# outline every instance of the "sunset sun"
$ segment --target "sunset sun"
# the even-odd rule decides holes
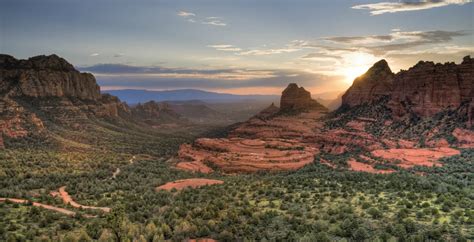
[[[345,80],[348,84],[352,83],[354,79],[363,74],[370,68],[372,64],[376,62],[377,58],[376,58],[372,55],[365,53],[357,52],[346,56],[345,59],[347,63],[344,68],[341,69],[341,74],[345,76]]]

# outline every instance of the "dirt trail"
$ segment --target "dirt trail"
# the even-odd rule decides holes
[[[118,176],[116,175],[119,175],[121,171],[120,168],[115,168],[117,169],[113,172],[112,177],[112,179],[114,179]]]
[[[63,186],[59,188],[59,192],[51,192],[51,195],[57,197],[55,196],[60,196],[65,204],[69,204],[73,207],[77,208],[88,209],[101,210],[105,212],[110,212],[111,209],[107,207],[98,207],[82,205],[74,201],[69,194],[65,191],[66,186]]]
[[[53,206],[35,202],[33,202],[32,205],[36,207],[40,207],[45,209],[55,211],[69,216],[73,216],[77,213],[76,212],[66,209]],[[28,200],[23,199],[9,198],[0,198],[0,202],[6,202],[7,200],[11,202],[16,203],[23,204],[28,203]]]
[[[114,179],[120,174],[121,170],[118,166],[115,171],[114,171],[112,175],[112,179]],[[132,164],[133,164],[136,158],[135,154],[130,160],[129,158],[129,163]]]

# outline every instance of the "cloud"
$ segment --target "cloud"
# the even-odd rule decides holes
[[[219,18],[217,17],[207,17],[209,18],[205,18],[207,19],[201,22],[204,24],[218,26],[224,26],[228,25]]]
[[[442,7],[450,5],[463,5],[472,2],[472,0],[430,0],[412,1],[408,1],[405,0],[397,2],[382,2],[370,4],[357,5],[352,7],[353,9],[368,10],[370,11],[371,15],[379,15],[387,13],[392,13],[408,11],[413,11],[429,9],[438,7]]]
[[[219,44],[217,45],[208,45],[207,47],[213,48],[217,50],[222,51],[235,52],[235,55],[244,56],[260,56],[278,54],[295,52],[300,50],[302,49],[292,45],[287,45],[283,48],[270,48],[256,49],[258,48],[244,50],[244,49],[228,44]]]
[[[464,31],[446,31],[442,30],[426,31],[401,31],[397,29],[386,35],[349,36],[326,37],[322,39],[340,45],[336,46],[325,46],[322,44],[310,44],[303,42],[298,42],[303,47],[307,46],[324,49],[328,51],[363,51],[370,52],[375,55],[385,55],[387,52],[398,51],[409,49],[416,47],[420,47],[438,44],[445,44],[457,37],[461,37],[471,35],[471,33]]]
[[[101,55],[98,53],[94,53],[90,54],[91,57],[95,57]]]
[[[233,46],[234,45],[223,44],[219,44],[217,45],[209,45],[206,47],[214,48],[216,50],[220,51],[224,51],[235,52],[240,51],[243,49]]]
[[[287,48],[266,49],[255,49],[239,52],[238,51],[237,55],[248,56],[248,55],[255,56],[271,55],[276,54],[289,53],[299,51],[302,49],[296,48],[287,47]]]
[[[339,78],[297,70],[253,69],[242,69],[236,68],[216,69],[169,68],[158,66],[134,66],[119,64],[98,64],[93,66],[79,67],[79,70],[93,73],[103,89],[120,86],[123,89],[129,88],[148,89],[171,89],[188,88],[211,89],[245,88],[260,87],[277,87],[277,90],[283,89],[289,82],[295,82],[306,87],[315,87],[325,85]]]
[[[366,43],[384,41],[389,41],[393,40],[393,36],[389,35],[373,35],[369,36],[352,36],[346,37],[348,36],[336,37],[326,37],[325,40],[328,40],[333,42],[346,43]]]
[[[177,15],[183,17],[187,17],[196,16],[196,14],[189,12],[183,11],[179,11]]]
[[[333,55],[319,52],[312,52],[314,53],[305,54],[307,55],[300,57],[303,59],[321,60],[328,60],[332,59],[335,60],[339,60],[343,57],[337,55]]]
[[[387,52],[404,50],[413,48],[437,44],[443,44],[447,43],[451,41],[456,37],[467,36],[471,34],[464,31],[445,31],[438,30],[434,31],[422,31],[400,32],[394,32],[393,34],[395,42],[394,43],[370,46],[366,48],[375,54],[379,55],[387,53]]]
[[[184,11],[180,11],[176,14],[179,16],[185,18],[188,22],[195,23],[199,22],[200,23],[205,25],[209,25],[218,26],[222,27],[227,25],[221,17],[216,17],[214,16],[210,17],[206,17],[200,18],[194,13]]]
[[[117,53],[112,56],[116,58],[122,57],[125,55],[122,53]]]

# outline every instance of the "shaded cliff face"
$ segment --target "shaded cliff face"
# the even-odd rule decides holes
[[[48,122],[53,125],[63,125],[77,127],[84,125],[84,121],[91,118],[107,118],[128,115],[129,111],[128,106],[115,97],[107,94],[101,96],[100,89],[93,75],[88,73],[81,73],[65,60],[55,55],[33,57],[26,60],[18,60],[8,55],[0,55],[0,132],[7,137],[18,138],[29,134],[43,131],[47,125],[43,122]]]
[[[298,87],[298,85],[294,83],[290,83],[286,89],[282,93],[280,101],[280,112],[286,112],[299,111],[316,108],[325,109],[321,104],[311,98],[311,93],[306,90],[302,87]]]
[[[473,59],[469,57],[465,57],[462,63],[459,66],[454,63],[438,64],[431,62],[420,62],[413,67],[406,71],[402,71],[396,75],[393,90],[390,101],[388,105],[391,109],[395,117],[400,117],[411,112],[422,117],[431,116],[446,109],[456,109],[463,104],[472,102],[474,95],[474,63]]]
[[[390,94],[392,89],[393,79],[394,75],[385,60],[381,60],[373,65],[366,73],[359,77],[354,80],[353,84],[346,92],[342,97],[342,105],[350,107],[376,101],[382,97]]]
[[[420,62],[408,70],[393,74],[384,59],[378,62],[363,75],[357,78],[352,85],[342,97],[342,104],[347,107],[351,107],[380,100],[384,96],[389,96],[389,100],[387,106],[391,109],[393,118],[398,118],[403,117],[408,114],[412,114],[422,117],[427,117],[448,109],[454,110],[466,104],[465,112],[467,116],[471,117],[469,122],[472,123],[472,104],[469,106],[473,99],[474,95],[474,60],[467,55],[461,64],[457,65],[455,63],[437,64],[430,62]]]
[[[68,97],[77,98],[83,100],[97,100],[101,98],[100,89],[93,75],[88,73],[81,73],[65,60],[55,55],[33,57],[27,60],[19,60],[7,55],[0,55],[0,91],[7,94],[11,97],[32,97],[36,98],[53,97]]]

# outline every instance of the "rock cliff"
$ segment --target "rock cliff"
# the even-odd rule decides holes
[[[122,115],[129,115],[130,111],[127,105],[123,103],[116,97],[107,94],[101,95],[99,87],[93,75],[89,73],[81,73],[65,60],[56,55],[32,57],[26,60],[20,60],[8,55],[0,55],[0,130],[3,135],[15,138],[22,137],[34,132],[39,132],[43,130],[45,120],[53,124],[63,124],[78,127],[87,119],[92,117],[99,118],[116,118]]]
[[[472,105],[474,94],[474,60],[468,56],[464,58],[462,63],[458,65],[454,63],[436,64],[432,62],[427,62],[421,61],[411,68],[396,74],[392,73],[386,61],[382,60],[378,62],[363,75],[355,79],[352,86],[345,93],[342,98],[342,105],[346,107],[351,107],[380,100],[384,96],[389,96],[389,100],[387,106],[391,109],[393,118],[401,118],[408,114],[413,114],[420,117],[427,117],[448,109],[455,110],[465,104],[467,112],[466,115],[469,115],[469,123],[472,124]]]
[[[346,92],[342,97],[342,105],[345,105],[351,107],[358,105],[375,101],[386,95],[390,95],[392,88],[392,84],[394,75],[385,60],[381,60],[373,65],[366,73],[359,77],[355,79],[352,85]]]
[[[468,105],[472,100],[474,96],[474,60],[468,56],[464,60],[459,66],[454,63],[436,64],[432,62],[425,62],[421,61],[407,71],[402,71],[396,75],[392,94],[388,105],[393,113],[394,117],[400,117],[411,112],[422,117],[431,116],[446,109],[450,109],[454,110],[458,108],[463,104]]]
[[[0,55],[0,91],[7,94],[11,97],[32,97],[36,98],[53,97],[66,97],[77,98],[83,100],[97,100],[101,98],[100,89],[95,80],[94,76],[89,73],[81,73],[65,60],[55,55],[45,56],[38,56],[30,58],[27,60],[18,60],[11,56],[5,55]]]

